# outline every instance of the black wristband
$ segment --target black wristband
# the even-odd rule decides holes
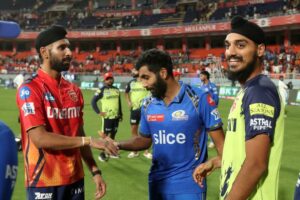
[[[102,174],[101,170],[97,169],[99,170],[93,171],[91,172],[92,176],[98,175],[102,175]]]

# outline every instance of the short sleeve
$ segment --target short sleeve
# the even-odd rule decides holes
[[[44,112],[44,108],[43,95],[39,93],[38,89],[34,87],[33,88],[31,84],[24,84],[18,89],[17,96],[17,102],[20,114],[20,119],[23,125],[25,130],[27,131],[31,128],[47,124],[46,123],[46,121]]]
[[[204,93],[200,98],[199,109],[200,115],[204,124],[205,127],[208,131],[216,129],[222,126],[223,125],[222,122],[219,112],[217,108],[216,103],[213,99],[210,93]]]
[[[245,118],[246,140],[250,139],[260,134],[267,134],[273,141],[273,138],[276,122],[280,112],[280,100],[276,89],[265,87],[257,86],[259,87],[254,87],[247,89],[244,96],[243,101],[242,107]]]
[[[145,137],[151,137],[151,134],[149,126],[147,119],[147,116],[146,112],[147,106],[144,105],[147,104],[147,99],[144,99],[143,104],[143,106],[141,108],[141,117],[139,131],[140,134]]]

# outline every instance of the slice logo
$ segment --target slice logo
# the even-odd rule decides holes
[[[184,110],[176,110],[178,111],[174,111],[172,114],[172,121],[175,121],[188,120],[188,115],[186,115]]]
[[[147,121],[152,122],[160,122],[164,121],[164,114],[153,114],[151,115],[147,115]]]
[[[21,88],[19,92],[19,95],[22,100],[28,99],[29,98],[31,93],[30,89],[26,86],[25,86]]]

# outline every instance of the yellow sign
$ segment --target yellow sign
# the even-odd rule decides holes
[[[264,115],[270,117],[274,117],[274,109],[275,111],[274,107],[271,106],[266,104],[260,103],[254,103],[249,106],[250,110],[250,114],[251,116],[254,115]]]

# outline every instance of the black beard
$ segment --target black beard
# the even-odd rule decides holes
[[[155,97],[159,99],[163,99],[165,96],[165,94],[167,90],[167,85],[165,81],[157,74],[156,73],[156,78],[157,80],[155,84],[154,83],[152,90],[151,88],[151,93],[153,97]]]
[[[246,81],[255,69],[256,62],[258,57],[255,53],[254,55],[251,62],[247,64],[245,68],[239,71],[233,72],[234,71],[230,71],[230,66],[227,74],[227,78],[232,81],[237,81],[241,83],[245,83]],[[228,60],[231,58],[229,57],[230,58],[226,60]],[[242,61],[241,58],[240,60]]]
[[[70,66],[71,58],[69,57],[67,57],[61,60],[61,61],[55,57],[53,57],[51,51],[50,53],[50,63],[51,69],[52,69],[60,73],[60,72],[64,71],[68,71],[68,70]]]

